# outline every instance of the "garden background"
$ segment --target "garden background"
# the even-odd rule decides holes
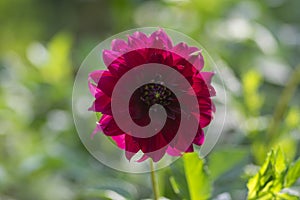
[[[299,87],[300,39],[300,0],[163,0],[159,1],[141,0],[55,0],[49,1],[27,0],[0,1],[0,196],[0,200],[105,199],[144,199],[153,197],[149,174],[128,174],[111,169],[101,164],[90,155],[82,144],[77,134],[72,117],[72,90],[74,78],[81,63],[90,51],[100,42],[114,34],[133,28],[149,26],[170,28],[186,34],[204,46],[216,62],[221,72],[227,94],[227,115],[222,135],[212,152],[203,160],[192,154],[178,160],[171,166],[157,172],[160,194],[169,199],[299,199],[300,183],[297,179],[300,175],[299,149],[300,131],[300,92]],[[192,175],[195,165],[198,170]]]

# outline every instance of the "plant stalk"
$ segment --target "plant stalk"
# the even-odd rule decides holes
[[[288,82],[281,95],[280,96],[277,106],[276,105],[275,110],[271,121],[266,134],[270,139],[273,139],[274,136],[278,136],[276,134],[278,130],[279,126],[284,115],[286,110],[287,110],[288,106],[290,100],[293,96],[298,84],[300,83],[300,63],[296,68],[294,72],[292,74]]]
[[[158,200],[159,198],[159,193],[158,186],[155,173],[154,169],[154,165],[152,159],[150,159],[150,165],[151,175],[152,189],[153,187],[154,200]]]

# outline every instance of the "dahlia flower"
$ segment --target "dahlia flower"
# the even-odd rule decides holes
[[[108,70],[98,70],[94,71],[89,74],[89,88],[91,93],[95,98],[93,104],[88,110],[102,113],[102,117],[97,124],[92,136],[100,131],[112,139],[119,148],[125,150],[125,156],[129,160],[137,153],[141,151],[143,155],[139,162],[149,158],[156,162],[160,160],[166,153],[172,156],[179,156],[186,152],[194,152],[193,144],[198,145],[202,145],[204,141],[204,134],[203,129],[211,122],[215,108],[211,98],[216,93],[210,82],[214,73],[201,71],[204,66],[204,60],[200,50],[196,47],[192,47],[182,42],[174,45],[170,37],[161,28],[151,34],[147,35],[142,32],[136,32],[128,36],[127,41],[119,39],[112,40],[111,49],[104,50],[102,56]],[[142,85],[134,91],[131,91],[131,96],[128,107],[131,119],[139,126],[143,127],[150,123],[149,110],[153,105],[159,104],[165,109],[166,115],[166,121],[162,128],[156,134],[149,137],[138,136],[125,131],[119,127],[112,110],[113,92],[119,80],[127,73],[131,70],[143,65],[154,63],[164,65],[179,72],[188,82],[193,92],[191,94],[189,89],[182,89],[180,83],[176,85],[176,80],[172,80],[172,75],[165,77],[164,81],[173,82],[177,91],[172,91],[167,83],[156,81]],[[187,143],[189,144],[179,145],[185,142],[185,137],[184,133],[175,139],[183,115],[188,115],[190,121],[196,121],[198,127],[194,134],[192,140]],[[197,102],[195,105],[190,105],[188,96],[193,94],[195,95]],[[176,94],[188,95],[183,102],[179,102]],[[135,76],[130,79],[134,83],[143,77]],[[128,120],[125,115],[124,121]]]

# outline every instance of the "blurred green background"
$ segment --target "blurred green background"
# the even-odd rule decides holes
[[[1,0],[0,5],[0,185],[0,200],[65,199],[137,199],[148,198],[152,196],[149,174],[138,175],[122,173],[106,167],[91,157],[79,140],[72,120],[71,100],[73,81],[80,64],[87,55],[98,43],[114,34],[133,28],[148,26],[171,28],[186,34],[202,44],[213,57],[221,71],[224,81],[228,99],[226,123],[221,137],[213,152],[206,159],[213,183],[211,198],[244,199],[247,193],[246,183],[248,177],[254,174],[263,162],[268,151],[279,144],[285,153],[287,160],[292,161],[299,157],[300,121],[299,106],[300,92],[298,88],[287,97],[284,109],[279,111],[279,118],[274,129],[269,131],[273,114],[278,102],[282,97],[282,91],[300,60],[300,0],[163,0],[159,1],[141,0],[55,0],[49,1],[27,0]],[[171,199],[184,198],[170,186],[170,173],[180,173],[180,164],[175,165],[158,172],[161,194]]]

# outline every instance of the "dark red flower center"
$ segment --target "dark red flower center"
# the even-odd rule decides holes
[[[166,106],[170,104],[171,102],[173,93],[166,87],[160,84],[154,83],[149,83],[139,88],[140,90],[140,95],[141,93],[140,99],[145,103],[150,106],[155,104],[159,104],[163,106]]]

